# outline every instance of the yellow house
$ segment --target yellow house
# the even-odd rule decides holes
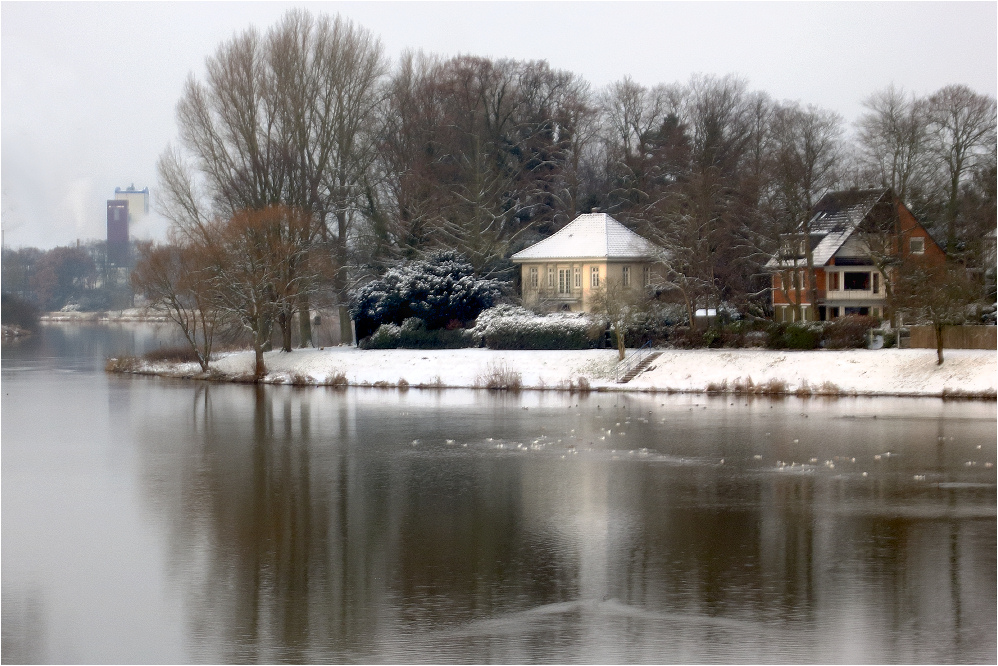
[[[595,212],[581,215],[551,236],[513,255],[510,260],[520,266],[523,304],[528,307],[556,310],[592,312],[592,297],[595,291],[605,286],[608,280],[626,289],[640,289],[652,284],[655,258],[663,251],[654,244],[630,230],[607,214]]]

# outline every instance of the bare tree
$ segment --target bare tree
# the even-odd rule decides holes
[[[131,274],[133,287],[150,299],[153,308],[165,312],[179,327],[185,339],[192,349],[203,372],[208,372],[215,333],[219,323],[220,313],[214,306],[209,288],[210,278],[203,251],[197,246],[164,245],[156,246],[149,244],[140,247],[138,260]]]
[[[929,130],[934,153],[942,165],[945,197],[946,247],[948,254],[957,250],[957,225],[961,188],[965,176],[993,153],[996,142],[996,98],[976,93],[964,85],[951,85],[943,88],[930,97],[928,103],[930,119]]]
[[[779,107],[774,111],[773,142],[774,212],[778,220],[773,229],[781,240],[780,245],[791,268],[782,272],[781,284],[786,296],[795,295],[791,300],[799,320],[801,313],[801,294],[803,289],[807,289],[809,302],[815,307],[818,299],[810,223],[813,208],[821,195],[835,184],[838,176],[836,169],[841,147],[842,119],[838,114],[813,107],[802,108],[795,103]],[[798,256],[803,256],[805,272],[802,277],[798,265]]]
[[[911,315],[916,322],[926,322],[932,326],[935,333],[937,352],[937,365],[943,364],[943,334],[946,326],[966,323],[969,306],[979,298],[980,286],[969,277],[965,267],[955,262],[936,263],[924,258],[910,257],[900,264],[895,287],[895,301],[899,309]]]
[[[299,251],[293,244],[287,243],[276,208],[260,211],[250,209],[239,211],[228,220],[215,222],[204,247],[211,276],[209,282],[215,308],[223,314],[237,319],[250,334],[255,355],[254,376],[258,378],[266,374],[263,354],[269,344],[272,323],[276,315],[291,302],[288,271],[285,259]]]
[[[360,208],[374,152],[372,124],[387,66],[380,43],[367,31],[341,18],[313,17],[305,11],[293,10],[263,38],[252,28],[223,45],[207,61],[205,82],[189,78],[177,108],[181,150],[169,149],[159,161],[164,213],[186,234],[203,234],[214,217],[227,219],[243,209],[263,210],[268,205],[282,203],[311,213],[313,223],[304,235],[331,243],[339,267],[334,286],[340,298],[341,332],[348,340],[350,326],[346,311],[349,235],[353,219]],[[307,298],[303,296],[301,328],[302,344],[310,344]]]
[[[635,320],[636,316],[646,304],[648,299],[644,290],[626,286],[620,280],[609,278],[601,281],[600,286],[594,289],[592,296],[592,311],[606,318],[613,333],[618,351],[618,360],[623,360],[626,356],[625,335],[628,328]]]
[[[927,176],[929,152],[929,111],[927,102],[891,85],[867,97],[863,103],[867,110],[857,121],[861,163],[867,168],[882,186],[891,188],[902,201],[909,201],[911,196],[925,187]]]

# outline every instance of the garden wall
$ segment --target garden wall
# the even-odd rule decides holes
[[[943,347],[949,349],[998,349],[998,326],[948,326],[943,329]],[[936,349],[936,344],[935,332],[932,326],[910,326],[910,348]]]

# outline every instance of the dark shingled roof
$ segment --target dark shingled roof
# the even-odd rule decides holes
[[[812,239],[812,254],[815,266],[823,266],[831,259],[880,200],[888,194],[889,189],[885,188],[835,191],[825,194],[814,207],[809,223],[809,228]],[[790,261],[774,257],[766,265],[771,268],[788,265]]]

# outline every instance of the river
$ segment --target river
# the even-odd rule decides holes
[[[212,384],[104,374],[104,357],[153,348],[172,331],[149,325],[45,325],[38,336],[2,349],[2,661],[11,662],[515,662],[519,663],[706,662],[939,663],[996,662],[996,403],[887,398],[765,399],[671,395],[534,392],[507,395],[463,390],[336,389]]]

